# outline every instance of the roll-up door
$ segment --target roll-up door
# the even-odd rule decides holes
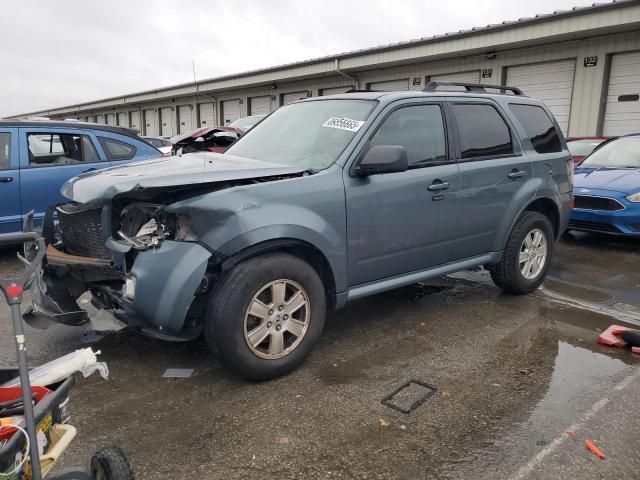
[[[96,115],[96,120],[95,120],[97,124],[103,124],[105,123],[104,119],[104,115]]]
[[[409,79],[402,79],[398,80],[394,80],[368,83],[368,90],[375,91],[404,91],[409,90]]]
[[[249,99],[249,115],[268,115],[271,111],[271,96],[270,95],[266,96],[250,97]]]
[[[294,102],[300,100],[308,98],[308,93],[309,92],[306,91],[302,92],[298,92],[283,94],[281,98],[281,103],[282,105],[286,105]]]
[[[575,66],[575,59],[507,67],[506,84],[520,88],[524,93],[530,97],[542,100],[549,108],[555,117],[560,127],[565,134],[568,132],[571,102],[573,89]]]
[[[603,128],[603,136],[615,136],[640,132],[640,51],[634,52],[614,54],[611,59],[611,64]]]
[[[147,109],[143,110],[144,122],[144,134],[147,136],[154,136],[158,135],[156,127],[155,113],[154,109]]]
[[[139,111],[131,111],[130,114],[131,128],[137,129],[140,130],[140,116]]]
[[[117,115],[118,125],[122,127],[129,127],[128,114],[128,112],[119,112]]]
[[[172,113],[171,107],[159,108],[160,120],[160,136],[170,137],[174,136],[173,122]]]
[[[354,88],[353,86],[346,86],[342,87],[337,87],[327,88],[321,89],[320,93],[322,96],[338,94],[344,93]]]
[[[230,100],[220,102],[222,112],[223,126],[233,122],[241,117],[241,108],[240,99]]]
[[[214,107],[213,103],[204,103],[199,105],[199,111],[200,127],[206,127],[215,126]]]
[[[179,122],[178,129],[178,133],[182,134],[191,132],[194,130],[192,122],[192,107],[189,105],[178,106],[178,118]]]
[[[115,115],[111,113],[112,114],[106,114],[105,117],[105,123],[108,125],[115,125]]]

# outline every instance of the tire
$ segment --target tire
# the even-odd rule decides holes
[[[92,456],[90,464],[91,478],[97,480],[133,480],[134,476],[129,463],[124,453],[118,447],[108,447],[96,453]]]
[[[286,375],[301,365],[317,344],[323,331],[326,313],[326,296],[324,286],[316,270],[300,258],[284,253],[273,253],[251,258],[236,266],[222,278],[218,286],[211,296],[205,319],[205,336],[210,348],[226,368],[245,379],[253,381],[263,381]],[[303,307],[293,310],[304,301]],[[285,299],[277,302],[276,297]],[[282,305],[283,311],[277,310]]]
[[[493,282],[505,292],[516,294],[526,294],[534,291],[542,284],[552,260],[555,244],[555,240],[551,223],[547,217],[537,212],[527,211],[519,218],[511,232],[501,259],[497,264],[491,265],[489,269]],[[521,264],[519,260],[521,253],[526,256],[527,252],[521,252],[521,248],[528,249],[524,244],[526,237],[540,231],[544,236],[544,240],[546,247],[546,254],[541,269],[537,271],[539,264],[532,264],[529,279],[522,273],[527,264]],[[530,254],[537,258],[536,253],[543,251],[539,247]]]

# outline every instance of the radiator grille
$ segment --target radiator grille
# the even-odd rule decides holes
[[[58,206],[57,211],[61,229],[62,239],[68,253],[76,255],[103,258],[111,258],[110,252],[104,245],[103,235],[101,225],[101,208],[73,203]]]
[[[613,225],[605,223],[586,221],[571,220],[569,223],[569,227],[578,230],[585,230],[598,232],[615,233],[622,233],[619,229]]]
[[[574,198],[575,203],[574,208],[593,210],[615,211],[624,209],[623,205],[614,199],[604,197],[588,196],[575,195]]]

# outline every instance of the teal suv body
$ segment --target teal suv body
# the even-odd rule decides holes
[[[57,207],[61,238],[49,238],[47,255],[34,287],[34,307],[28,320],[48,319],[75,325],[88,320],[75,299],[89,289],[96,305],[111,310],[131,327],[160,338],[188,341],[202,334],[225,365],[244,378],[262,380],[286,374],[300,365],[320,339],[327,310],[341,308],[351,300],[475,266],[485,266],[500,289],[522,295],[538,288],[550,264],[556,240],[566,227],[572,203],[572,163],[561,132],[548,109],[540,102],[519,94],[492,94],[466,86],[467,92],[360,92],[305,100],[278,109],[222,154],[200,152],[88,173],[64,184],[62,194],[71,201]]]

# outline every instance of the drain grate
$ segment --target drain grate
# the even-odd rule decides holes
[[[438,387],[429,383],[416,380],[409,380],[391,393],[384,397],[381,401],[383,405],[405,414],[409,414],[419,406],[434,395],[437,391]]]

